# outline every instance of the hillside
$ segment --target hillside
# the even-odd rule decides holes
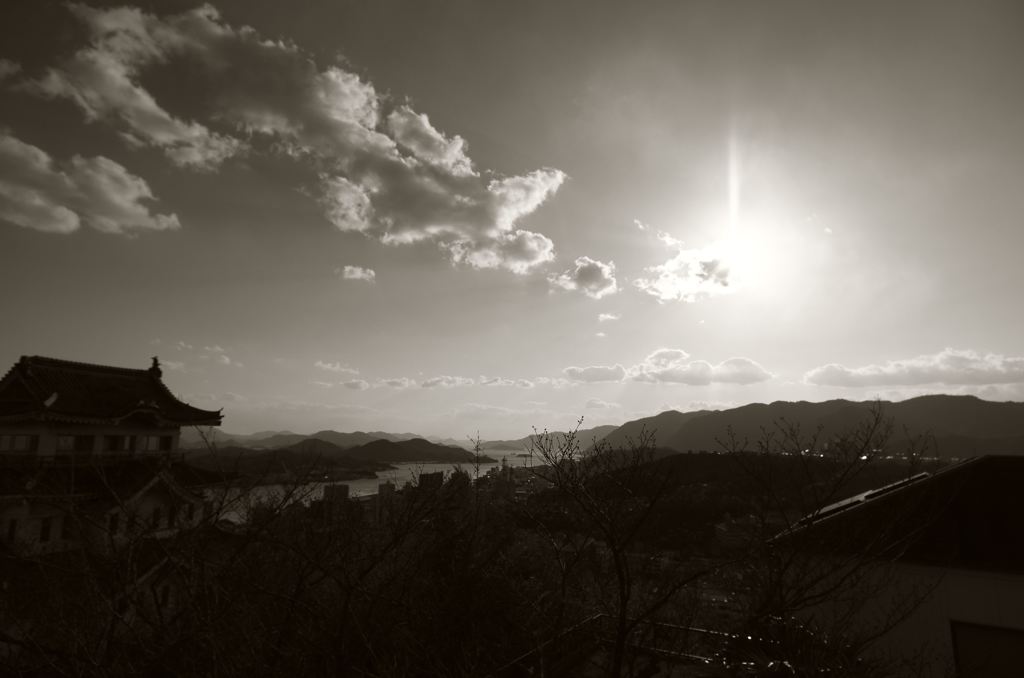
[[[636,439],[642,428],[654,432],[658,445],[681,451],[721,451],[730,429],[740,444],[752,445],[782,420],[798,426],[807,435],[820,429],[825,438],[850,430],[868,417],[875,401],[856,402],[845,400],[832,400],[820,403],[779,401],[768,404],[752,404],[728,410],[684,413],[669,411],[655,416],[628,422],[607,436],[604,441],[615,447],[625,447],[628,436]],[[898,448],[907,438],[930,434],[940,457],[957,457],[988,453],[1024,453],[1024,403],[989,402],[972,396],[939,396],[922,396],[901,402],[882,401],[883,414],[894,421],[892,444]]]
[[[524,452],[528,450],[535,436],[531,434],[522,438],[511,440],[484,441],[481,445],[481,451],[507,451]],[[600,440],[619,427],[612,425],[603,425],[591,428],[578,430],[576,434],[577,439],[583,447],[587,447]],[[563,440],[567,433],[559,431],[551,432],[557,441]]]
[[[380,439],[355,447],[346,449],[345,453],[355,459],[388,463],[411,462],[431,462],[472,463],[475,457],[472,453],[462,448],[435,444],[421,438],[408,439],[410,440],[394,441]],[[488,457],[482,457],[478,460],[483,463],[496,461]]]

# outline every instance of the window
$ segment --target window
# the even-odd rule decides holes
[[[187,503],[186,506],[186,521],[190,523],[194,520],[195,510],[195,505],[192,503]]]
[[[134,436],[120,435],[109,435],[105,437],[105,450],[113,452],[131,452],[134,448]]]
[[[171,505],[168,509],[167,525],[172,528],[176,526],[178,509],[178,505]]]
[[[119,513],[116,512],[109,515],[108,520],[108,532],[112,535],[116,535],[119,529],[120,517]]]
[[[154,507],[151,517],[151,527],[154,529],[158,529],[160,525],[161,515],[161,511],[160,507]]]
[[[18,526],[18,522],[16,518],[12,518],[8,520],[7,539],[9,543],[14,542],[17,537]]]
[[[70,541],[72,538],[72,522],[69,515],[64,515],[61,520],[61,539],[64,541]]]
[[[160,587],[159,594],[159,606],[162,608],[166,607],[169,601],[170,595],[170,585],[165,584]]]
[[[46,543],[50,541],[52,526],[52,516],[46,516],[41,519],[39,537],[40,543]]]
[[[57,450],[61,452],[68,452],[89,453],[93,452],[95,436],[89,435],[67,435],[63,436],[59,436],[57,440]]]
[[[159,452],[157,451],[168,452],[173,450],[173,436],[167,435],[158,436],[153,435],[141,436],[139,441],[140,449],[149,452]]]

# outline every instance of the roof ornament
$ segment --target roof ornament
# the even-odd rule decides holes
[[[44,402],[44,406],[48,408],[52,406],[56,401],[58,397],[58,394],[55,390]]]
[[[150,373],[157,378],[160,378],[162,375],[162,371],[160,367],[160,363],[157,356],[152,356],[152,363],[149,369]]]

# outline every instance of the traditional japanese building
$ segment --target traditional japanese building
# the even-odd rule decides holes
[[[215,426],[221,424],[222,412],[197,409],[177,399],[161,381],[162,373],[156,357],[148,369],[135,369],[89,364],[36,356],[24,356],[0,379],[0,457],[7,462],[49,462],[120,461],[128,457],[167,455],[177,450],[181,426]]]
[[[197,409],[176,398],[165,386],[157,358],[148,369],[121,368],[34,356],[21,358],[0,381],[0,541],[17,554],[49,553],[87,546],[108,550],[140,538],[163,538],[199,521],[203,511],[203,495],[196,489],[217,480],[184,464],[177,446],[182,426],[219,426],[222,412]]]

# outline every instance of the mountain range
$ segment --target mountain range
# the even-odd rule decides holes
[[[626,447],[630,438],[637,440],[642,430],[654,434],[657,446],[680,451],[722,451],[730,430],[741,445],[751,447],[768,431],[775,430],[778,423],[783,421],[796,426],[807,436],[819,431],[825,440],[863,423],[876,404],[882,408],[882,415],[893,422],[891,442],[896,449],[921,436],[927,436],[939,457],[959,457],[993,453],[1024,454],[1024,403],[985,401],[973,396],[929,395],[898,402],[832,400],[819,403],[778,401],[768,404],[752,404],[728,410],[687,412],[667,411],[655,416],[627,422],[605,437],[602,442],[613,447]]]
[[[613,448],[626,448],[645,432],[654,438],[653,442],[661,451],[720,451],[730,430],[738,442],[752,445],[783,420],[798,427],[808,435],[820,430],[825,439],[851,429],[865,420],[876,403],[894,424],[891,442],[897,447],[917,436],[928,435],[939,457],[959,457],[990,453],[1024,454],[1024,403],[985,401],[973,396],[929,395],[898,402],[833,400],[818,403],[777,401],[767,404],[752,404],[726,410],[682,412],[672,410],[628,422],[620,426],[605,425],[577,431],[577,439],[585,449],[598,442]],[[320,451],[331,456],[343,452],[351,458],[384,463],[422,461],[471,462],[471,443],[442,438],[427,439],[414,433],[320,431],[307,435],[286,431],[267,431],[251,434],[233,434],[213,429],[206,435],[218,448],[235,447],[252,450],[291,449],[313,449],[326,442]],[[481,444],[482,453],[526,452],[534,435],[517,439],[486,441]],[[201,449],[207,446],[196,430],[182,430],[182,448]],[[566,433],[555,431],[556,442]]]

